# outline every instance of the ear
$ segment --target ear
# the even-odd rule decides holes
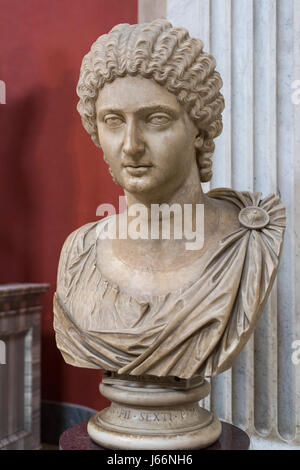
[[[201,132],[199,131],[200,132],[196,135],[195,139],[195,143],[194,144],[196,149],[199,150],[203,147],[204,139],[204,138]]]

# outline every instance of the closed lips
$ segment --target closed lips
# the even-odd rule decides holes
[[[146,167],[150,167],[153,165],[147,164],[138,165],[134,165],[128,164],[130,165],[123,165],[126,167],[134,168],[138,168],[143,167],[141,168]]]

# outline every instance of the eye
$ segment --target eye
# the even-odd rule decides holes
[[[104,121],[107,126],[111,128],[115,128],[120,127],[123,123],[124,122],[122,118],[120,116],[116,115],[109,114],[104,117]]]
[[[149,116],[148,121],[151,125],[159,126],[163,126],[169,124],[171,120],[171,117],[166,114],[158,113],[156,113]]]

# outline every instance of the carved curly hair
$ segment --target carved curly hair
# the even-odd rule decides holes
[[[204,141],[202,147],[196,150],[198,167],[201,181],[206,182],[212,178],[212,164],[211,159],[215,146],[213,141],[222,131],[222,118],[221,114],[225,106],[223,96],[219,91],[223,84],[219,73],[215,71],[216,63],[214,57],[203,51],[203,44],[201,40],[190,37],[188,31],[181,27],[174,27],[166,20],[159,19],[149,23],[132,25],[126,24],[117,25],[107,34],[100,36],[92,46],[90,52],[83,58],[77,90],[80,100],[77,107],[84,127],[90,135],[96,146],[100,147],[97,130],[95,104],[100,89],[118,77],[139,75],[143,77],[152,79],[172,93],[176,95],[178,101],[184,108],[203,136]]]

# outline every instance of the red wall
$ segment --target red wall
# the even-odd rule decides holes
[[[82,58],[96,38],[116,24],[124,22],[137,23],[137,0],[0,0],[0,79],[6,82],[6,104],[0,104],[0,186],[1,190],[0,205],[1,216],[0,247],[1,252],[0,282],[50,282],[51,288],[45,297],[42,318],[42,399],[71,402],[99,409],[107,402],[99,396],[98,386],[101,372],[95,370],[76,368],[65,364],[55,344],[53,328],[52,298],[55,289],[57,266],[62,245],[67,235],[77,227],[96,219],[96,207],[103,202],[117,203],[120,190],[111,180],[100,151],[96,148],[83,128],[76,107],[78,99],[75,90]]]

